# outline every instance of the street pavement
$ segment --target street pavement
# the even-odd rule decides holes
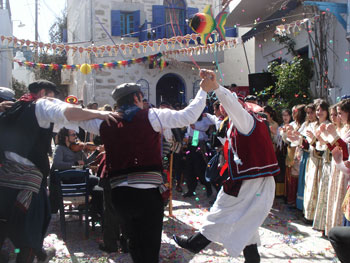
[[[327,238],[323,238],[321,232],[313,230],[312,227],[303,223],[301,212],[284,204],[283,199],[275,199],[274,205],[260,230],[261,244],[259,248],[262,263],[288,263],[293,262],[297,263],[316,262],[339,262],[336,258],[330,243]],[[160,252],[160,262],[189,263],[209,262],[228,263],[244,262],[243,256],[236,258],[230,257],[225,249],[220,244],[212,243],[198,254],[193,254],[177,246],[172,239],[173,234],[189,236],[196,232],[201,225],[205,216],[210,208],[209,202],[214,197],[208,199],[204,188],[198,186],[196,196],[189,198],[184,198],[174,190],[173,205],[173,216],[169,217],[168,206],[165,212],[161,251]],[[121,252],[108,254],[98,250],[98,244],[102,239],[101,227],[97,227],[95,231],[91,231],[89,240],[84,239],[84,227],[76,220],[67,224],[67,243],[62,241],[58,216],[54,214],[45,241],[45,248],[54,246],[57,250],[56,257],[49,262],[110,262],[123,262],[127,263],[132,262],[130,255]],[[14,249],[8,241],[5,246],[6,250],[10,251],[11,262],[14,262]]]

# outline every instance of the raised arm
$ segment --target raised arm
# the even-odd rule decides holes
[[[111,112],[97,111],[93,110],[83,109],[61,101],[57,99],[39,99],[36,104],[35,113],[40,127],[44,128],[48,128],[50,125],[50,123],[55,123],[59,127],[65,127],[76,130],[77,130],[79,125],[85,121],[92,120],[96,121],[89,124],[87,130],[94,133],[94,134],[98,134],[99,126],[103,121],[107,121],[108,124],[112,121],[116,122],[116,121]]]
[[[246,111],[238,101],[237,97],[233,95],[230,91],[219,85],[216,80],[216,76],[213,71],[205,70],[201,70],[201,76],[203,79],[201,86],[208,90],[214,90],[216,95],[227,113],[230,119],[233,124],[238,130],[240,132],[244,134],[248,134],[252,129],[254,125],[254,120],[252,116]]]
[[[189,125],[195,123],[203,111],[206,104],[206,98],[207,94],[204,90],[200,89],[197,94],[193,101],[184,109],[179,111],[167,109],[163,109],[151,108],[148,115],[150,122],[152,126],[155,131],[160,132],[163,127],[163,129],[172,128],[181,128]]]

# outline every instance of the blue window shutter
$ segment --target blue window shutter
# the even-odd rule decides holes
[[[156,32],[156,39],[163,38],[165,37],[165,7],[161,5],[153,5],[152,8],[152,28],[157,27],[154,29]]]
[[[111,13],[111,35],[114,36],[119,36],[121,35],[120,20],[120,11],[118,10],[112,10]]]
[[[147,20],[145,20],[144,24],[140,27],[139,40],[141,42],[142,42],[146,40],[148,40],[147,35],[148,32],[146,31],[147,27]]]
[[[134,20],[134,34],[131,36],[135,37],[139,37],[140,33],[140,10],[138,10],[133,12]]]
[[[229,27],[231,28],[225,28],[226,33],[226,37],[237,37],[237,28],[233,27]]]
[[[126,15],[126,14],[121,12],[120,15],[120,35],[123,36],[127,33]]]
[[[186,18],[189,19],[192,17],[193,17],[193,15],[199,12],[199,9],[197,8],[188,7],[187,9],[187,13]],[[187,23],[186,30],[187,28],[186,34],[190,34],[194,33],[194,32],[188,25]]]

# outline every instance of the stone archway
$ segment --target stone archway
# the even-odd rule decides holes
[[[177,103],[183,104],[186,100],[185,91],[186,90],[184,82],[181,77],[175,74],[171,73],[169,73],[160,78],[156,86],[156,101],[157,107],[160,103],[160,102],[164,101],[168,102],[173,105]]]

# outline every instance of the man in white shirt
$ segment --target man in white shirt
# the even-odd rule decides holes
[[[129,242],[129,250],[134,262],[141,262],[154,263],[159,261],[159,254],[163,221],[164,203],[161,194],[161,190],[163,183],[161,172],[162,168],[161,155],[160,134],[163,130],[186,126],[196,121],[205,107],[207,92],[201,88],[192,103],[184,109],[179,111],[168,109],[143,109],[143,97],[140,86],[134,83],[125,83],[117,87],[112,93],[112,97],[116,100],[118,111],[122,113],[123,117],[117,124],[109,127],[103,122],[99,120],[93,120],[81,123],[82,127],[88,127],[95,134],[100,135],[106,151],[106,167],[112,190],[112,202],[119,216]]]
[[[72,121],[77,129],[77,122],[97,118],[108,122],[117,120],[108,112],[85,110],[52,98],[58,92],[55,83],[39,79],[28,86],[30,93],[23,96],[0,116],[0,159],[1,163],[0,178],[0,246],[5,237],[9,238],[19,251],[16,259],[16,263],[32,263],[37,256],[38,262],[48,262],[55,254],[55,250],[44,251],[42,247],[47,227],[50,221],[50,212],[46,190],[46,180],[50,167],[47,153],[51,143],[53,123],[62,126],[69,126]]]
[[[206,133],[212,124],[210,120],[206,117],[201,116],[195,123],[188,126],[187,131],[185,138],[188,143],[185,164],[185,168],[184,172],[187,186],[188,190],[182,197],[190,197],[195,196],[195,190],[197,186],[198,179],[206,188],[207,197],[210,197],[212,194],[211,184],[205,180],[205,171],[208,160],[207,146],[208,136]]]
[[[257,246],[260,242],[258,229],[268,214],[273,204],[275,189],[275,183],[273,177],[280,171],[268,130],[262,119],[248,109],[247,105],[241,105],[236,96],[216,82],[216,76],[213,71],[202,70],[200,75],[203,79],[202,86],[210,90],[215,90],[215,94],[222,104],[230,119],[225,145],[225,157],[227,157],[229,177],[224,183],[206,219],[199,232],[189,238],[174,236],[174,240],[178,245],[195,253],[201,252],[211,241],[221,243],[232,257],[237,257],[243,251],[246,263],[260,263],[260,257]]]

